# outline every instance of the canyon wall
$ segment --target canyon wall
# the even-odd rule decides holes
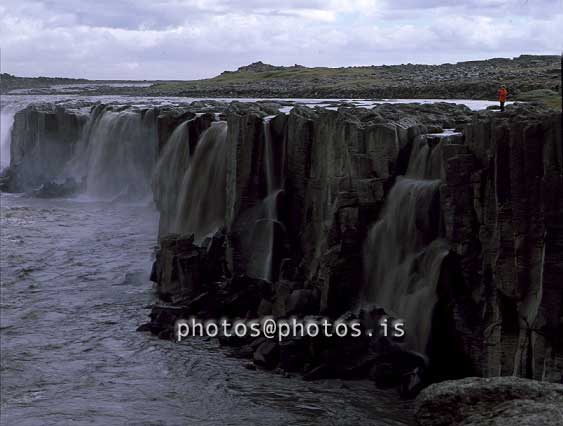
[[[86,111],[31,107],[17,114],[13,131],[12,160],[16,188],[29,188],[43,180],[68,175],[85,180],[87,193],[112,196],[151,194],[161,214],[159,250],[152,275],[158,294],[173,306],[155,308],[148,329],[164,337],[170,335],[174,319],[183,316],[279,317],[317,315],[358,318],[367,326],[382,315],[405,319],[408,338],[392,342],[378,336],[353,342],[242,342],[245,352],[261,365],[303,372],[309,377],[367,375],[382,383],[397,383],[412,370],[428,369],[433,380],[468,375],[514,375],[561,382],[563,322],[563,162],[560,115],[528,105],[510,106],[505,113],[489,111],[475,112],[452,104],[376,106],[373,110],[345,107],[335,110],[296,106],[287,114],[280,114],[275,105],[234,103],[163,108],[144,108],[95,106]],[[391,366],[393,377],[381,376]],[[430,356],[429,365],[417,352]]]
[[[561,123],[559,114],[536,114],[523,108],[504,115],[477,113],[464,130],[467,153],[450,159],[447,164],[445,184],[441,192],[441,203],[450,249],[444,281],[439,289],[443,303],[440,310],[444,320],[451,321],[452,333],[457,338],[473,369],[482,376],[516,375],[543,380],[560,381],[563,368],[562,348],[563,288],[563,200]]]
[[[17,113],[14,118],[10,151],[10,169],[13,176],[10,183],[10,190],[15,191],[23,191],[34,187],[59,175],[66,164],[71,158],[80,137],[88,116],[80,110],[72,110],[52,105],[43,105],[39,108],[29,107]]]
[[[514,375],[554,381],[561,381],[562,252],[561,242],[562,206],[562,158],[560,115],[520,105],[503,114],[492,112],[471,113],[462,107],[430,106],[379,107],[372,111],[345,108],[337,111],[296,107],[288,114],[265,119],[266,113],[255,108],[233,107],[227,113],[229,150],[225,196],[227,206],[222,237],[228,274],[216,279],[231,280],[230,274],[269,281],[265,288],[245,310],[280,317],[323,314],[335,318],[350,310],[361,316],[376,309],[373,304],[382,304],[389,314],[409,318],[411,332],[424,337],[405,346],[430,355],[435,377]],[[389,247],[370,245],[368,235],[391,207],[387,205],[402,177],[415,167],[422,167],[421,181],[403,191],[403,200],[395,207],[413,230],[403,233]],[[406,280],[405,289],[396,292],[399,281],[370,281],[369,268],[392,249],[400,253],[396,268],[384,270]],[[267,167],[281,184],[273,202],[267,186]],[[401,303],[389,307],[391,298],[372,296],[388,287]],[[254,275],[256,263],[270,262],[271,275]],[[160,254],[157,271],[165,257],[172,263],[175,252],[169,244]],[[274,205],[276,213],[268,216],[262,213],[265,205]],[[157,274],[154,278],[162,290],[169,282]],[[449,369],[451,356],[460,361]],[[459,132],[441,132],[445,128],[457,128]],[[412,245],[412,255],[402,253]],[[216,247],[214,238],[207,247]],[[422,278],[433,273],[432,280]]]

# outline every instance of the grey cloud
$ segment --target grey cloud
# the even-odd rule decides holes
[[[523,53],[559,53],[559,29],[563,22],[553,1],[537,0],[535,13],[522,12],[521,0],[467,0],[455,3],[440,0],[404,1],[371,0],[279,1],[173,0],[101,1],[94,3],[65,0],[23,1],[6,0],[0,6],[0,42],[3,49],[3,71],[24,75],[56,75],[94,78],[181,79],[206,77],[257,60],[278,64],[293,64],[337,66],[413,62],[440,63],[496,56],[514,56]],[[519,7],[506,7],[510,3]]]

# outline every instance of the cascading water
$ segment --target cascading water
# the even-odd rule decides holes
[[[227,131],[227,122],[219,121],[214,123],[202,134],[188,168],[183,176],[181,186],[183,192],[179,194],[178,206],[172,231],[181,234],[194,234],[196,243],[199,243],[225,225],[226,203],[226,176],[228,156]]]
[[[166,143],[155,168],[153,180],[153,194],[161,216],[159,234],[163,235],[171,230],[179,206],[178,199],[178,194],[180,193],[182,181],[189,167],[190,159],[189,123],[194,119],[185,121],[176,127]]]
[[[13,98],[3,96],[0,107],[0,171],[10,165],[11,155],[11,135],[15,117],[15,114],[26,107],[31,101],[26,98],[22,99],[11,99]]]
[[[415,141],[411,154],[406,177],[399,177],[391,190],[383,210],[382,217],[370,230],[364,249],[364,263],[366,270],[366,283],[362,300],[367,304],[376,304],[383,307],[389,313],[405,321],[406,341],[407,347],[425,353],[430,334],[433,309],[437,300],[436,287],[439,279],[442,262],[448,252],[447,240],[440,238],[439,191],[442,173],[441,148],[451,134],[446,133],[434,147],[430,143],[436,138],[420,137]]]
[[[71,160],[64,174],[72,176],[78,180],[86,179],[86,192],[90,195],[98,197],[111,198],[119,197],[138,198],[146,197],[150,193],[151,187],[151,177],[156,158],[157,135],[154,114],[153,110],[141,111],[128,109],[120,111],[115,111],[101,105],[93,110],[72,160]]]
[[[274,153],[270,128],[270,122],[273,116],[265,117],[263,124],[264,142],[264,156],[263,167],[266,183],[266,196],[261,203],[259,207],[259,215],[253,226],[251,241],[252,252],[247,269],[248,275],[257,278],[269,281],[273,278],[272,269],[274,249],[275,229],[278,222],[277,211],[277,199],[282,190],[276,171]]]
[[[10,160],[10,154],[11,132],[12,126],[14,121],[15,111],[7,106],[0,110],[0,170],[1,170],[9,166]]]

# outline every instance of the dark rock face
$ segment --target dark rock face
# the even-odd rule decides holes
[[[466,108],[442,104],[417,106],[380,106],[371,111],[345,108],[338,111],[295,107],[288,116],[279,115],[265,123],[266,112],[256,105],[233,104],[227,113],[229,158],[225,196],[226,204],[226,240],[222,263],[223,275],[245,276],[256,258],[255,243],[248,235],[256,222],[265,223],[258,212],[267,198],[266,171],[279,183],[284,196],[276,197],[271,246],[260,244],[261,250],[270,250],[271,290],[244,307],[247,313],[281,317],[323,314],[335,318],[358,305],[364,280],[362,249],[368,229],[380,216],[383,204],[398,175],[405,174],[413,144],[424,134],[430,150],[437,146],[426,173],[442,180],[440,190],[429,211],[441,226],[431,232],[447,240],[449,251],[442,264],[429,349],[430,363],[394,361],[411,358],[399,347],[400,356],[387,361],[378,345],[355,349],[344,357],[341,349],[332,352],[330,343],[287,341],[253,350],[257,364],[270,368],[283,365],[290,370],[304,372],[307,378],[328,377],[372,376],[380,385],[399,386],[406,397],[416,393],[429,380],[475,374],[486,376],[513,374],[554,381],[561,381],[561,282],[561,247],[559,233],[562,222],[561,172],[563,162],[559,116],[529,107],[512,107],[504,114],[489,112],[470,113]],[[189,278],[183,284],[165,274],[155,280],[171,296],[193,286]],[[441,139],[441,128],[459,128],[464,136]],[[450,356],[460,361],[453,370],[446,368]],[[232,294],[231,300],[244,300],[240,295]],[[169,249],[164,238],[161,253]],[[266,140],[271,144],[271,153],[265,148]],[[163,267],[160,256],[155,268]],[[186,256],[176,251],[172,256]],[[345,361],[356,360],[348,367]]]
[[[364,252],[368,235],[385,211],[384,207],[419,155],[423,161],[416,165],[432,189],[424,203],[406,203],[403,209],[413,210],[409,224],[422,246],[439,240],[436,288],[422,288],[430,297],[413,298],[428,305],[411,307],[409,312],[425,311],[423,329],[430,330],[430,341],[413,352],[408,339],[372,337],[331,339],[315,337],[284,338],[280,341],[225,339],[223,343],[236,346],[238,355],[252,358],[261,367],[301,373],[308,379],[332,377],[351,378],[371,377],[381,386],[398,386],[404,396],[411,396],[431,381],[474,375],[483,376],[514,375],[556,382],[561,381],[563,369],[563,152],[559,115],[531,106],[509,106],[504,113],[488,111],[473,113],[466,107],[442,103],[430,105],[380,105],[371,110],[345,106],[335,110],[297,106],[288,114],[277,113],[280,105],[272,103],[233,103],[228,106],[205,102],[179,108],[142,108],[95,106],[88,117],[78,110],[30,108],[16,115],[11,168],[1,184],[24,189],[55,180],[73,154],[76,142],[84,139],[106,111],[121,133],[137,122],[150,129],[141,147],[150,159],[136,161],[143,183],[153,174],[153,197],[161,214],[160,243],[152,273],[158,295],[170,305],[154,307],[150,323],[142,328],[165,338],[172,336],[174,321],[194,315],[204,319],[225,317],[250,319],[271,315],[276,319],[301,318],[357,319],[363,330],[373,328],[384,315],[398,320],[399,315],[379,300],[366,300],[366,282],[367,267]],[[409,279],[423,271],[424,258],[415,252],[407,270]],[[410,185],[404,195],[407,201],[419,196],[418,185]],[[408,295],[417,294],[421,280],[413,279]],[[385,248],[368,253],[372,258],[385,259]],[[46,194],[65,189],[52,185],[44,188]],[[198,196],[183,197],[196,187]],[[396,252],[405,251],[398,240]],[[160,160],[150,157],[158,151]]]
[[[418,397],[416,403],[416,415],[419,426],[488,426],[536,425],[555,426],[563,423],[563,386],[558,384],[551,384],[511,377],[500,377],[490,379],[470,378],[452,381],[448,381],[432,385],[424,390]]]
[[[205,286],[225,279],[229,275],[226,268],[225,247],[225,236],[219,233],[210,240],[208,247],[200,247],[195,245],[193,236],[180,236],[172,234],[168,234],[160,240],[160,246],[150,279],[157,283],[156,289],[160,297],[164,299],[173,299],[180,300],[200,295],[208,290]]]
[[[177,206],[171,200],[181,183],[187,160],[194,152],[201,134],[226,110],[226,104],[213,101],[197,102],[187,105],[158,107],[138,105],[104,104],[85,102],[65,104],[34,104],[16,113],[12,130],[11,163],[0,178],[0,188],[10,192],[24,192],[38,189],[42,185],[51,190],[42,192],[53,195],[73,192],[55,188],[69,178],[81,183],[79,190],[96,197],[120,200],[142,199],[150,196],[151,188],[158,208],[162,211],[165,226],[169,212]],[[164,178],[159,175],[153,180],[158,155],[166,164]],[[176,149],[166,150],[175,130],[181,126],[183,130],[176,135]],[[169,176],[178,176],[178,182],[173,181]]]
[[[537,115],[522,109],[513,109],[510,113],[502,115],[476,114],[465,130],[466,145],[471,154],[453,157],[447,162],[445,183],[441,198],[447,237],[451,247],[450,270],[445,276],[441,292],[447,318],[454,326],[453,331],[477,375],[492,376],[513,374],[540,380],[561,381],[563,368],[562,347],[563,325],[561,321],[563,310],[563,251],[561,227],[563,223],[562,146],[559,114]]]
[[[12,133],[11,156],[11,179],[6,189],[12,192],[26,191],[57,178],[67,162],[71,159],[73,153],[87,119],[87,115],[79,110],[71,110],[51,105],[44,105],[39,108],[29,107],[19,112],[15,115]]]
[[[67,178],[64,182],[48,182],[42,185],[37,189],[32,192],[32,196],[40,198],[55,198],[66,197],[74,195],[78,193],[82,189],[82,185],[71,178]]]

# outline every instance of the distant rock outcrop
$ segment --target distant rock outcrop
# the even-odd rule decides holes
[[[296,64],[295,65],[286,67],[282,66],[275,66],[270,64],[266,64],[261,61],[257,61],[248,65],[239,67],[236,71],[226,71],[222,74],[243,73],[256,73],[274,71],[290,70],[294,70],[305,69],[306,67]]]
[[[559,90],[560,82],[560,56],[548,56],[521,55],[515,58],[500,58],[435,65],[411,64],[348,67],[335,68],[321,67],[306,68],[299,65],[288,67],[273,66],[259,62],[223,73],[217,78],[170,84],[165,83],[157,84],[147,90],[149,94],[195,96],[277,98],[351,98],[366,99],[370,98],[451,99],[495,99],[501,83],[507,85],[510,100],[523,93],[538,89]]]

